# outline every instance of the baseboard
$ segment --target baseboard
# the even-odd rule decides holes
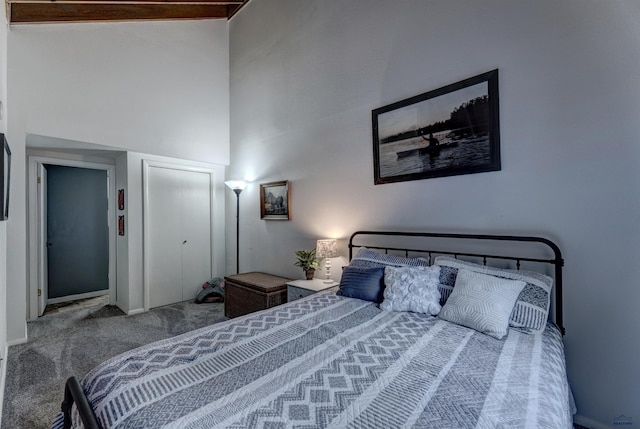
[[[13,346],[26,343],[27,341],[28,343],[28,338],[25,337],[25,338],[18,339],[9,341],[7,341],[7,346]]]
[[[0,363],[0,428],[2,424],[2,415],[4,399],[5,386],[6,374],[6,367],[8,352],[8,346],[5,346]]]
[[[56,304],[64,302],[73,301],[83,299],[91,298],[109,294],[109,289],[104,290],[66,296],[62,297],[54,298],[47,299],[47,304]]]
[[[143,313],[145,312],[144,308],[140,308],[136,309],[130,310],[127,312],[127,315],[133,315]]]
[[[591,429],[611,429],[612,425],[608,425],[580,415],[576,414],[573,419],[573,422]]]

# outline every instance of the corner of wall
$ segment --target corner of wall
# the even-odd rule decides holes
[[[124,210],[117,209],[116,219],[124,215],[125,236],[116,235],[116,264],[117,268],[116,279],[116,305],[126,313],[129,313],[129,244],[127,232],[127,214],[130,198],[128,190],[128,153],[124,153],[116,159],[116,176],[115,180],[116,190],[124,189]]]

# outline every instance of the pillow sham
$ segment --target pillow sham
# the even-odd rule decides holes
[[[444,320],[468,327],[498,339],[502,339],[506,335],[509,324],[509,318],[519,294],[526,285],[525,281],[504,279],[464,269],[460,269],[457,274],[454,288],[447,302],[442,308],[439,317]]]
[[[543,333],[548,319],[553,278],[540,273],[522,270],[513,270],[490,267],[456,259],[449,256],[437,256],[433,264],[441,267],[439,282],[439,289],[442,296],[440,305],[444,305],[454,289],[457,275],[460,269],[465,269],[475,272],[494,276],[499,278],[524,281],[526,285],[519,295],[509,319],[509,326],[516,328],[527,333]]]
[[[358,267],[346,266],[343,270],[338,292],[337,295],[365,300],[380,303],[383,299],[383,292],[385,287],[384,282],[384,267]]]
[[[364,267],[380,267],[393,266],[397,267],[406,266],[430,266],[427,260],[423,258],[408,258],[400,256],[385,254],[369,249],[365,247],[361,247],[350,262],[349,266]]]
[[[430,267],[393,267],[389,266],[384,269],[384,277],[385,287],[383,295],[384,299],[380,306],[381,310],[401,312],[406,311],[433,315],[437,315],[441,309],[440,302],[440,293],[438,289],[440,268],[436,266]]]

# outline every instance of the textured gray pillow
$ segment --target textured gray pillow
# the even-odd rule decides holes
[[[506,335],[509,324],[509,318],[519,294],[525,286],[525,281],[503,279],[492,276],[470,271],[465,269],[460,269],[457,274],[455,286],[449,298],[439,314],[439,318],[468,327],[498,339],[500,339]]]
[[[440,267],[435,266],[431,267],[385,267],[384,281],[386,286],[384,293],[384,299],[380,306],[381,309],[387,311],[406,311],[433,315],[437,315],[441,309],[440,302],[440,293],[438,290]]]
[[[553,279],[543,274],[530,271],[504,269],[481,265],[453,258],[449,256],[437,256],[434,263],[441,267],[440,278],[441,305],[445,304],[454,287],[458,270],[464,269],[506,279],[526,281],[526,285],[520,294],[517,300],[510,317],[509,325],[527,333],[540,333],[544,331],[548,319]]]

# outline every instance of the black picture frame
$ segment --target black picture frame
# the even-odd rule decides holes
[[[2,144],[3,148],[0,152],[0,217],[0,221],[7,220],[9,215],[10,180],[11,176],[11,151],[7,140],[5,134],[0,133],[0,144]]]
[[[374,181],[376,185],[398,182],[501,170],[500,149],[498,71],[497,69],[424,93],[372,110],[373,151],[374,157]]]
[[[260,184],[260,215],[262,220],[290,220],[291,216],[291,201],[290,184],[288,180]]]

